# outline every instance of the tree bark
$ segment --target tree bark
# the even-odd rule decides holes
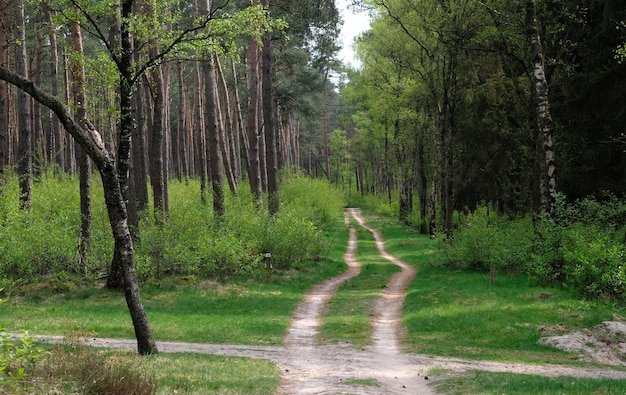
[[[46,145],[42,117],[42,109],[40,104],[29,99],[31,108],[32,118],[31,117],[32,127],[31,131],[32,139],[31,155],[33,159],[32,172],[34,179],[39,179],[42,173],[47,167],[48,159],[46,155]],[[40,85],[42,80],[44,38],[41,34],[42,30],[38,21],[35,25],[37,46],[34,55],[35,65],[34,69],[29,72],[35,84]]]
[[[0,81],[0,174],[4,172],[4,168],[9,164],[10,152],[9,138],[10,130],[9,126],[10,102],[10,85],[4,81]],[[7,68],[9,64],[9,45],[7,35],[5,29],[0,28],[0,67]],[[6,0],[0,0],[0,21],[6,26],[9,20],[8,5]]]
[[[240,95],[238,87],[238,81],[237,72],[234,59],[231,56],[230,63],[233,83],[234,109],[234,116],[235,138],[238,156],[237,166],[238,172],[238,178],[242,180],[242,172],[241,157],[242,153],[246,164],[246,169],[249,169],[249,165],[248,152],[249,148],[247,139],[245,133],[243,122],[241,107]]]
[[[19,200],[21,209],[30,211],[32,208],[32,131],[30,98],[26,92],[21,90],[18,92],[16,105],[18,117],[18,136],[17,169],[20,189]],[[16,26],[16,46],[15,63],[16,73],[23,76],[29,76],[26,46],[25,22],[24,5],[22,0],[13,3],[13,19]]]
[[[86,153],[83,148],[79,146],[76,150],[77,162],[79,173],[80,205],[81,227],[78,250],[79,263],[79,267],[86,268],[88,254],[91,249],[91,226],[92,218],[90,189],[91,163],[89,157]],[[71,69],[73,77],[72,81],[73,105],[75,112],[75,121],[85,130],[89,130],[93,127],[87,119],[87,97],[85,87],[85,72],[84,65],[82,61],[83,47],[83,43],[81,31],[79,23],[75,21],[70,21],[70,28],[73,50],[80,56],[72,61]]]
[[[225,207],[222,153],[220,147],[220,135],[217,108],[217,86],[212,53],[207,53],[202,63],[204,79],[205,98],[204,103],[207,151],[213,195],[213,206],[215,219],[220,222],[225,214]],[[200,15],[208,15],[210,8],[210,0],[199,0],[199,9]]]
[[[51,11],[47,0],[43,0],[42,5],[48,28],[49,47],[50,55],[50,80],[51,92],[53,96],[58,96],[59,92],[58,58],[58,54],[56,34],[56,27],[52,19]],[[52,114],[50,119],[49,154],[51,161],[57,164],[60,172],[64,172],[64,164],[62,152],[63,150],[63,137],[61,129],[61,125],[55,114]]]
[[[268,210],[271,215],[277,215],[280,209],[278,162],[278,157],[277,153],[278,149],[276,131],[276,108],[273,91],[273,59],[271,37],[272,33],[268,31],[263,35],[262,68],[263,119],[264,123],[267,175],[268,203]],[[269,7],[269,0],[262,0],[261,3],[264,7]]]
[[[236,165],[239,160],[233,138],[234,134],[234,129],[233,125],[232,112],[228,88],[219,57],[217,54],[214,54],[214,63],[217,76],[217,83],[218,88],[217,92],[221,94],[221,106],[219,106],[220,100],[217,100],[218,108],[222,107],[220,114],[223,114],[221,125],[221,144],[225,171],[230,190],[233,195],[236,195],[238,187]]]
[[[123,280],[123,284],[125,297],[135,331],[139,353],[143,355],[158,353],[156,343],[152,335],[141,299],[135,269],[135,264],[133,244],[127,220],[126,203],[123,196],[118,172],[111,154],[106,150],[101,137],[95,130],[85,130],[76,122],[68,109],[56,98],[36,87],[31,81],[0,67],[0,79],[15,85],[26,92],[38,101],[56,113],[66,130],[94,161],[101,175],[109,221],[115,241],[115,253],[119,259]]]
[[[184,66],[182,61],[177,61],[177,77],[178,99],[178,113],[175,154],[176,172],[180,180],[185,179],[185,180],[189,177],[188,154],[188,147],[189,145],[187,141],[188,136],[187,125],[187,113],[186,98],[184,86],[184,78],[183,76]]]
[[[552,140],[553,122],[550,110],[549,95],[549,88],[545,73],[544,64],[545,55],[539,32],[536,13],[536,5],[534,0],[526,0],[526,30],[532,50],[533,78],[533,94],[535,106],[536,127],[540,149],[538,158],[540,171],[539,190],[540,200],[543,210],[551,216],[555,216],[557,193],[557,187],[555,157]]]
[[[117,168],[120,192],[123,200],[125,211],[129,203],[129,181],[131,142],[136,126],[133,109],[134,82],[133,75],[133,52],[130,22],[133,12],[133,0],[125,0],[121,2],[120,29],[120,52],[118,64],[118,70],[120,75],[119,86],[120,110],[120,121],[117,150]],[[123,257],[117,254],[124,246],[119,246],[115,251],[107,280],[107,289],[123,289]]]
[[[259,45],[255,39],[251,39],[249,49],[249,94],[246,121],[246,126],[248,145],[248,161],[249,165],[248,172],[248,176],[254,204],[260,208],[262,204],[262,193],[261,172],[259,152],[259,100],[260,80]]]
[[[206,137],[207,155],[209,163],[209,171],[213,195],[213,207],[215,219],[220,222],[225,214],[225,204],[223,174],[223,168],[222,151],[220,148],[220,136],[217,110],[216,93],[216,82],[212,56],[208,55],[206,60],[203,61],[203,70],[205,85],[204,116],[205,116]]]
[[[165,205],[165,190],[163,170],[164,163],[163,154],[163,139],[164,135],[163,131],[164,127],[163,123],[165,110],[163,74],[160,66],[156,66],[150,73],[149,89],[152,97],[152,121],[149,148],[149,167],[150,179],[153,195],[153,207],[155,220],[158,226],[163,225],[164,215],[166,214]]]

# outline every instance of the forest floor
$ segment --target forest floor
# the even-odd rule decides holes
[[[414,268],[390,255],[379,232],[369,227],[358,209],[346,209],[345,222],[350,229],[350,238],[344,258],[349,268],[345,273],[322,283],[313,288],[298,306],[286,335],[284,346],[221,345],[171,342],[158,342],[160,352],[184,352],[269,359],[274,361],[281,370],[283,378],[276,394],[303,394],[434,394],[435,390],[430,384],[439,379],[474,371],[503,372],[553,377],[566,376],[586,378],[626,379],[626,371],[596,366],[580,367],[483,361],[405,353],[401,347],[402,327],[400,321],[406,288],[416,275]],[[329,301],[342,284],[360,273],[360,264],[355,260],[356,232],[348,223],[351,216],[374,235],[381,257],[399,266],[401,271],[394,275],[374,305],[370,318],[372,329],[372,345],[362,349],[356,349],[347,344],[319,345],[317,335]],[[626,353],[626,324],[612,321],[586,331],[563,336],[546,337],[542,342],[580,353],[582,359],[621,367],[626,366],[623,357]],[[85,338],[85,344],[100,347],[135,348],[137,343],[133,340]],[[62,342],[62,337],[46,337],[41,340]]]

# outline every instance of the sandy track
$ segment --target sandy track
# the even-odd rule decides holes
[[[185,352],[269,359],[274,361],[283,373],[283,379],[277,393],[281,395],[328,394],[434,394],[426,374],[435,367],[461,373],[470,370],[540,375],[552,377],[561,376],[626,379],[626,372],[617,370],[597,368],[574,368],[555,365],[538,365],[469,360],[403,353],[401,349],[401,314],[406,288],[416,275],[414,268],[389,254],[381,234],[367,224],[358,209],[347,209],[343,217],[351,235],[344,258],[348,268],[345,273],[315,286],[298,306],[285,336],[285,346],[265,346],[225,345],[171,342],[157,342],[160,352]],[[393,276],[375,304],[371,316],[373,345],[359,351],[347,345],[317,345],[317,337],[322,319],[326,313],[329,300],[342,284],[360,273],[360,265],[355,258],[357,244],[356,231],[348,225],[350,216],[356,219],[359,225],[373,233],[381,257],[399,266],[402,270]],[[125,348],[136,349],[136,340],[85,338],[85,344],[98,347]],[[41,341],[64,342],[63,337],[40,336]]]

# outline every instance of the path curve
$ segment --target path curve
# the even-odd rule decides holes
[[[626,379],[626,372],[602,367],[567,367],[556,365],[545,365],[482,361],[404,353],[400,346],[400,319],[406,288],[417,273],[414,268],[389,254],[380,233],[367,225],[358,209],[346,209],[343,217],[350,236],[344,259],[348,267],[345,273],[315,286],[298,306],[285,336],[285,346],[265,346],[162,342],[157,343],[160,352],[183,352],[268,359],[276,363],[283,373],[283,379],[277,391],[277,395],[332,394],[392,395],[405,394],[429,395],[435,392],[428,386],[427,375],[431,369],[436,368],[461,373],[473,370],[539,375],[549,377],[568,376],[590,378]],[[355,349],[346,344],[332,345],[318,345],[316,341],[318,330],[330,299],[342,284],[360,273],[360,265],[355,258],[357,243],[356,233],[349,223],[350,216],[354,217],[360,225],[372,233],[382,257],[401,267],[402,271],[393,276],[381,296],[374,304],[371,321],[373,345],[361,350]],[[89,338],[83,340],[86,345],[97,347],[136,349],[136,340]],[[65,342],[65,338],[60,336],[32,336],[40,340],[55,343]]]
[[[344,223],[348,228],[350,234],[347,249],[344,255],[344,260],[348,266],[348,270],[344,273],[328,280],[316,286],[306,295],[304,300],[298,304],[290,325],[285,336],[285,343],[287,347],[301,346],[314,346],[316,343],[316,338],[321,321],[326,314],[329,300],[336,293],[340,286],[350,279],[360,274],[361,270],[361,265],[356,261],[355,256],[357,244],[356,230],[349,225],[349,215],[346,211],[344,214]]]
[[[424,379],[426,371],[410,361],[400,352],[399,339],[401,313],[406,289],[416,273],[414,268],[389,254],[380,233],[367,225],[359,209],[349,208],[344,211],[344,222],[350,230],[350,238],[344,259],[349,268],[347,272],[323,283],[306,296],[296,310],[295,318],[287,332],[286,342],[287,348],[303,357],[284,368],[285,373],[277,394],[336,394],[345,392],[364,394],[432,394]],[[316,346],[315,337],[323,315],[319,313],[325,311],[328,302],[332,296],[346,280],[360,274],[360,265],[354,257],[356,250],[356,231],[348,224],[351,216],[362,226],[372,233],[381,257],[400,267],[401,271],[392,277],[379,298],[374,303],[371,315],[372,335],[373,345],[365,350],[356,351],[347,346]],[[319,294],[321,289],[328,291],[324,295]],[[369,386],[353,385],[367,382]]]

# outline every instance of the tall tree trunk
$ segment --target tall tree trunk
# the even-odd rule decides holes
[[[47,168],[46,147],[42,118],[42,109],[40,104],[34,101],[30,100],[32,117],[32,148],[33,165],[32,169],[33,175],[37,180],[43,172]],[[37,44],[34,55],[35,61],[35,66],[31,73],[31,77],[34,83],[41,86],[42,77],[44,38],[41,33],[42,29],[40,23],[35,23],[36,38]]]
[[[426,171],[425,144],[424,138],[421,134],[418,138],[418,185],[417,189],[420,207],[420,234],[428,234],[426,217],[427,213],[428,202],[427,187],[428,183]]]
[[[128,206],[129,224],[133,240],[138,240],[140,236],[139,221],[139,214],[148,209],[149,202],[148,183],[148,174],[146,160],[146,118],[145,114],[146,108],[143,92],[139,81],[137,91],[133,98],[133,106],[134,118],[137,122],[132,135],[131,159],[133,171],[129,180],[129,199]]]
[[[221,110],[218,114],[223,114],[221,125],[221,144],[225,170],[226,175],[230,190],[233,195],[237,194],[237,172],[236,165],[239,159],[236,154],[234,139],[235,134],[230,99],[228,88],[219,57],[216,53],[213,55],[217,80],[218,92],[221,97]],[[219,107],[220,100],[218,98],[217,102]]]
[[[62,151],[65,172],[72,175],[76,172],[75,149],[74,139],[64,135],[63,142],[64,149]],[[64,44],[63,49],[63,75],[64,81],[65,103],[70,103],[71,99],[70,96],[71,92],[70,83],[69,57],[67,52],[67,48]]]
[[[323,140],[323,151],[325,159],[325,171],[327,175],[327,179],[330,183],[331,179],[330,152],[329,147],[329,141],[328,118],[326,101],[327,93],[325,87],[321,96],[322,118]],[[328,78],[328,68],[324,75],[324,86]]]
[[[135,329],[140,354],[148,354],[157,353],[157,349],[148,324],[139,295],[138,285],[135,271],[133,245],[127,220],[128,190],[128,182],[130,162],[131,140],[136,125],[133,116],[133,70],[132,59],[133,53],[130,22],[133,12],[133,0],[123,0],[121,4],[120,43],[119,71],[120,75],[120,122],[119,139],[117,149],[117,171],[116,178],[111,179],[115,173],[111,169],[104,172],[103,179],[109,183],[110,194],[109,198],[114,202],[109,209],[109,216],[116,227],[122,228],[114,232],[116,248],[110,272],[116,271],[122,273],[122,284]],[[116,180],[119,192],[115,190]],[[108,284],[107,285],[119,286],[119,284]]]
[[[119,37],[120,54],[118,67],[119,71],[119,84],[120,116],[117,152],[117,168],[120,192],[123,199],[125,212],[129,203],[129,183],[131,142],[136,126],[133,109],[134,94],[133,65],[133,51],[130,22],[133,11],[133,0],[123,0],[121,6]],[[117,253],[123,250],[123,245],[116,245],[123,241],[119,239],[116,243],[115,252],[107,280],[107,289],[123,289],[123,257]]]
[[[79,264],[81,268],[85,268],[87,263],[87,256],[91,249],[91,226],[92,218],[90,189],[91,163],[89,157],[82,147],[78,146],[76,152],[79,175],[81,229],[78,248]],[[89,130],[94,127],[87,120],[87,97],[85,87],[85,72],[84,65],[82,61],[83,47],[83,43],[80,25],[73,20],[70,24],[70,29],[73,49],[79,56],[73,59],[71,68],[73,77],[72,81],[73,105],[75,113],[75,121],[85,130]]]
[[[406,147],[402,144],[394,144],[395,148],[396,160],[398,167],[399,199],[399,221],[407,225],[410,224],[410,219],[413,212],[413,190],[411,170],[407,167],[413,167],[409,164],[413,162],[407,160]],[[398,142],[400,139],[400,120],[396,119],[394,122],[394,141]]]
[[[164,98],[164,87],[162,70],[160,66],[156,66],[150,73],[150,90],[152,98],[152,121],[149,145],[149,165],[150,181],[152,186],[153,198],[153,205],[155,220],[158,225],[162,225],[166,211],[165,208],[165,190],[163,168],[164,164],[163,153],[163,133],[164,109],[165,105]]]
[[[195,62],[194,107],[195,107],[194,116],[194,134],[196,142],[196,155],[197,161],[196,166],[199,170],[200,180],[200,197],[203,204],[207,203],[208,162],[207,152],[208,153],[205,122],[204,107],[205,106],[202,92],[203,76],[201,68],[201,62]],[[201,8],[206,12],[210,6],[205,0],[193,0],[194,17],[198,19],[201,15]]]
[[[195,119],[194,126],[194,134],[196,141],[197,155],[197,168],[199,169],[200,181],[200,195],[202,204],[207,204],[208,163],[206,141],[206,134],[204,110],[204,102],[202,92],[202,75],[200,62],[196,62],[195,68],[196,74],[195,72],[194,96],[195,108],[194,115]]]
[[[239,94],[237,71],[235,65],[235,60],[231,57],[230,61],[231,71],[233,82],[234,110],[234,114],[235,120],[234,124],[235,128],[235,138],[238,156],[237,164],[238,170],[238,178],[242,180],[242,167],[241,163],[242,161],[241,157],[242,153],[246,164],[246,170],[249,170],[249,161],[248,154],[249,148],[248,141],[246,137],[241,108],[240,93]]]
[[[42,6],[47,24],[48,30],[49,47],[50,55],[50,83],[52,96],[59,96],[59,79],[58,70],[59,66],[56,33],[56,27],[53,21],[51,11],[47,0],[43,0]],[[48,153],[52,162],[57,164],[62,173],[64,170],[64,164],[62,152],[63,146],[63,137],[61,129],[61,125],[56,114],[51,114],[50,123],[50,131]]]
[[[268,210],[271,215],[277,215],[280,209],[278,162],[278,146],[276,132],[276,107],[273,92],[273,64],[272,45],[271,41],[272,37],[272,33],[268,31],[263,36],[262,67],[263,114],[266,151],[267,180],[268,196]],[[262,0],[261,4],[266,7],[269,7],[269,0]]]
[[[177,61],[177,71],[178,107],[177,134],[175,156],[177,164],[176,166],[179,179],[187,179],[189,176],[188,153],[189,145],[187,139],[189,135],[188,130],[187,115],[186,96],[184,86],[184,78],[183,76],[184,66],[182,61]]]
[[[217,110],[216,85],[215,73],[212,56],[208,55],[206,60],[203,61],[203,71],[205,83],[205,97],[204,104],[206,135],[207,155],[209,162],[209,171],[213,195],[213,207],[216,220],[221,221],[225,214],[225,204],[223,174],[223,167],[222,152],[220,148],[220,135]]]
[[[9,155],[10,151],[9,140],[10,128],[9,130],[10,98],[10,85],[3,81],[0,81],[0,174],[4,172],[4,168],[9,164]],[[9,64],[9,44],[6,32],[4,28],[0,28],[0,67],[8,68]],[[9,18],[8,5],[6,0],[0,0],[0,21],[5,27],[9,22]]]
[[[454,155],[453,142],[455,131],[457,76],[457,63],[456,54],[452,53],[443,69],[443,78],[444,84],[441,123],[441,156],[441,201],[442,221],[446,237],[451,238],[453,233],[453,220],[454,200],[453,181],[454,177],[453,172],[453,157]]]
[[[0,78],[17,86],[29,94],[35,99],[55,112],[66,129],[78,143],[88,154],[96,164],[101,175],[105,198],[110,224],[115,242],[115,252],[121,268],[125,298],[132,320],[138,345],[138,352],[143,355],[158,353],[156,343],[152,335],[140,296],[135,267],[133,244],[127,220],[126,203],[124,199],[117,169],[111,154],[106,150],[101,137],[95,130],[84,130],[74,121],[71,113],[58,99],[44,92],[38,88],[29,80],[0,67]]]
[[[538,158],[540,171],[539,190],[540,200],[543,210],[551,216],[555,216],[557,194],[556,173],[555,157],[552,140],[553,122],[550,111],[549,98],[549,89],[545,74],[544,65],[545,55],[539,32],[536,13],[536,5],[534,0],[526,0],[526,30],[532,50],[533,76],[533,94],[535,105],[536,126],[540,149]]]
[[[259,108],[260,70],[259,45],[255,39],[251,39],[249,49],[249,65],[250,69],[249,74],[249,93],[246,123],[248,146],[248,161],[249,165],[248,172],[248,176],[253,199],[255,205],[260,208],[262,203],[262,191],[261,170],[259,152]]]
[[[18,164],[17,169],[19,180],[20,193],[19,198],[21,210],[32,210],[32,132],[30,98],[27,93],[23,91],[18,91],[16,107],[18,115],[18,151],[17,156]],[[25,21],[24,7],[23,0],[18,0],[13,5],[13,20],[16,25],[16,47],[15,64],[16,72],[26,78],[29,76],[26,46]]]
[[[213,206],[215,219],[220,222],[225,214],[225,207],[223,177],[223,166],[222,153],[220,147],[220,134],[218,118],[217,95],[217,86],[212,53],[207,53],[205,59],[202,64],[203,68],[205,95],[204,103],[207,151],[213,195]],[[210,0],[199,0],[199,9],[200,15],[208,15],[210,8]]]

